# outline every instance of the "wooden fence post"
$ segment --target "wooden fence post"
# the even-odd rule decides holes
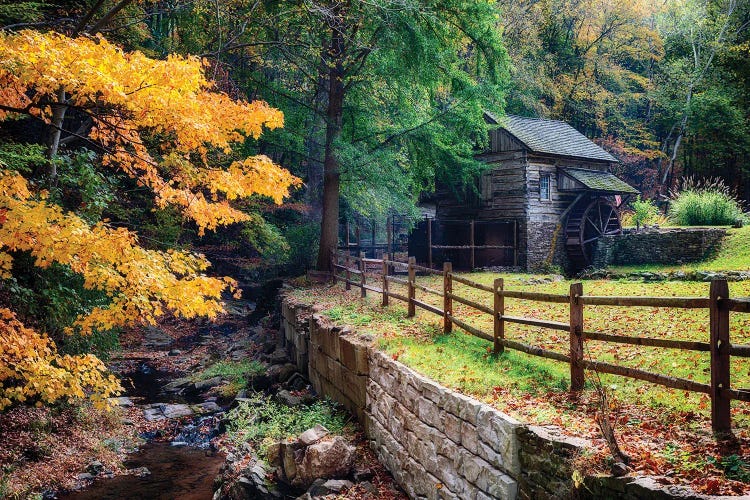
[[[387,218],[387,228],[386,232],[387,240],[387,260],[393,261],[392,241],[393,221],[393,216]],[[390,268],[389,271],[390,274]]]
[[[389,306],[388,285],[388,263],[386,253],[383,258],[382,267],[382,306]]]
[[[475,267],[475,221],[471,219],[470,224],[470,270],[473,271]]]
[[[514,219],[513,230],[513,266],[516,267],[518,266],[518,224],[516,219]]]
[[[712,280],[710,288],[710,301],[709,305],[710,323],[710,335],[711,387],[710,391],[711,401],[711,411],[712,429],[715,434],[726,434],[731,432],[730,404],[731,400],[728,393],[730,386],[730,357],[729,350],[730,346],[729,331],[729,309],[727,301],[722,299],[729,299],[729,288],[726,280]]]
[[[347,248],[344,265],[346,269],[345,274],[346,281],[345,286],[345,290],[351,290],[351,284],[350,261],[350,252],[348,248]]]
[[[408,308],[407,317],[415,317],[415,306],[414,302],[415,296],[415,289],[414,284],[416,279],[414,266],[416,262],[414,257],[408,257]]]
[[[331,278],[334,286],[337,282],[336,266],[337,262],[337,253],[336,249],[332,249],[331,252],[330,258],[331,274]]]
[[[366,271],[365,256],[365,252],[360,251],[359,254],[360,259],[359,263],[360,277],[360,282],[361,296],[362,298],[366,297],[367,291],[365,287],[366,283],[366,277],[365,273]]]
[[[426,218],[427,226],[427,232],[428,254],[428,267],[432,268],[433,264],[432,251],[432,218]]]
[[[504,347],[501,340],[504,339],[504,322],[503,318],[504,312],[504,297],[502,294],[504,287],[504,283],[502,278],[496,278],[493,285],[494,291],[494,354],[499,354],[504,351]]]
[[[570,363],[571,385],[571,391],[575,392],[583,390],[585,379],[583,363],[584,354],[583,321],[583,304],[578,298],[583,295],[583,288],[582,283],[572,283],[570,287],[569,301],[570,307]]]
[[[443,276],[444,280],[443,287],[444,298],[443,303],[444,318],[443,325],[443,330],[445,334],[452,332],[452,322],[450,318],[453,314],[452,303],[452,298],[449,296],[453,293],[452,282],[452,262],[444,262],[443,269]]]

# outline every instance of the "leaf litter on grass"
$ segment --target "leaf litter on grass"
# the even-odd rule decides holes
[[[358,320],[357,331],[375,335],[379,346],[400,361],[447,386],[487,402],[521,420],[534,424],[559,426],[569,434],[590,439],[595,447],[589,462],[603,458],[605,446],[595,421],[598,405],[594,392],[588,388],[577,398],[568,394],[568,365],[508,350],[500,356],[492,356],[490,343],[466,334],[454,325],[454,334],[442,335],[441,318],[418,309],[416,319],[406,318],[405,305],[392,299],[391,307],[382,308],[379,293],[360,301],[359,290],[344,291],[342,285],[292,290],[295,299],[313,305],[322,312],[335,308],[336,323],[351,324]],[[750,462],[750,409],[746,403],[733,402],[732,415],[736,442],[730,450],[714,440],[710,425],[710,401],[707,395],[666,388],[621,377],[606,375],[600,376],[617,410],[616,431],[625,453],[634,458],[633,468],[636,473],[664,476],[661,482],[690,485],[702,494],[737,494],[750,491],[750,487],[722,465],[723,457],[738,456],[738,463]],[[700,341],[708,341],[708,311],[695,309],[598,307],[585,307],[585,330],[617,334]],[[597,342],[587,342],[587,355],[594,359],[708,383],[710,375],[709,353],[673,350]],[[642,283],[625,281],[585,280],[584,292],[589,295],[707,297],[709,283],[689,282]],[[524,325],[506,324],[506,338],[564,353],[570,348],[567,334]],[[497,276],[505,277],[505,289],[567,294],[571,281],[552,279],[533,284],[527,275],[500,275],[489,273],[471,273],[467,278],[489,286]],[[505,299],[506,314],[567,322],[568,305]],[[491,334],[492,317],[454,301],[454,315]],[[750,315],[731,314],[732,344],[750,344]],[[733,386],[750,388],[750,362],[735,357],[732,361]],[[492,308],[492,294],[454,282],[454,293]],[[750,296],[750,282],[730,283],[730,290],[733,297]],[[442,289],[442,277],[417,277],[419,283],[434,289]],[[442,298],[418,291],[417,299],[442,308]],[[404,293],[406,287],[393,283],[392,292]],[[676,459],[671,445],[687,451]]]

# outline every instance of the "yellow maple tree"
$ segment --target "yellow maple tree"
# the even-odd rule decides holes
[[[202,231],[221,225],[250,220],[249,215],[231,206],[229,201],[254,195],[270,196],[277,204],[301,181],[263,155],[232,162],[224,168],[208,160],[231,153],[231,145],[283,125],[283,113],[260,101],[242,103],[212,89],[198,58],[173,56],[158,61],[138,52],[128,53],[101,37],[70,38],[60,34],[24,31],[17,33],[0,33],[0,121],[27,114],[51,124],[55,107],[63,106],[88,116],[94,123],[86,138],[102,148],[102,164],[121,171],[153,191],[157,207],[175,206]],[[221,296],[226,289],[236,291],[236,283],[228,278],[220,279],[205,275],[209,262],[202,256],[182,251],[153,251],[140,247],[136,233],[102,223],[91,226],[79,217],[50,202],[21,175],[0,165],[0,277],[9,278],[13,263],[12,252],[29,252],[39,268],[62,263],[83,277],[85,288],[104,290],[111,300],[108,306],[95,308],[77,319],[72,328],[84,333],[139,323],[153,323],[167,311],[181,317],[214,316],[223,311]],[[24,326],[10,310],[0,308],[0,409],[31,398],[43,402],[86,395],[100,402],[119,388],[115,380],[105,374],[104,365],[92,356],[59,356],[51,339]],[[158,152],[145,145],[158,138]]]

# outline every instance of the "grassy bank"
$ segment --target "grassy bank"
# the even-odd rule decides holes
[[[684,271],[745,271],[750,270],[750,226],[736,229],[728,229],[728,233],[719,250],[705,261],[676,265],[648,265],[626,266],[611,266],[609,270],[620,273],[625,273],[641,271],[657,272]]]
[[[356,288],[347,293],[340,285],[296,290],[294,294],[297,299],[320,307],[334,322],[356,326],[356,331],[373,334],[379,347],[400,361],[447,386],[485,401],[523,421],[543,425],[558,425],[571,434],[591,439],[603,447],[595,417],[600,410],[596,393],[590,382],[582,395],[572,398],[568,392],[569,374],[567,364],[508,350],[499,356],[492,355],[490,342],[471,336],[455,326],[453,334],[443,335],[439,316],[418,309],[415,319],[407,319],[404,304],[394,300],[389,308],[380,307],[380,294],[371,293],[362,301]],[[637,471],[649,474],[674,474],[677,482],[692,482],[694,487],[701,489],[701,475],[696,472],[707,468],[733,484],[731,479],[715,466],[718,454],[710,429],[710,401],[707,395],[670,389],[621,377],[602,375],[601,380],[612,401],[613,421],[628,453],[637,457]],[[704,341],[708,340],[708,310],[600,307],[586,307],[585,329],[615,334]],[[709,379],[709,358],[707,353],[593,342],[587,342],[586,357],[707,383]],[[674,296],[708,296],[709,283],[687,282],[640,283],[625,281],[587,280],[582,283],[587,295]],[[567,353],[569,342],[567,333],[508,323],[505,337],[559,352]],[[567,294],[571,281],[548,276],[504,274],[506,289]],[[566,304],[552,304],[506,299],[506,314],[567,322],[568,309]],[[750,428],[750,405],[734,401],[732,405],[733,426],[739,439],[741,451],[745,449]],[[493,332],[491,316],[454,302],[454,315],[489,333]],[[750,315],[732,314],[731,341],[738,344],[750,344]],[[732,383],[734,387],[750,387],[750,362],[732,358]],[[454,293],[492,307],[492,295],[454,282]],[[732,296],[750,296],[750,282],[730,283]],[[471,273],[470,279],[489,285],[500,275],[489,273]],[[442,277],[418,277],[418,283],[436,289],[442,289]],[[417,291],[417,299],[442,307],[442,298]],[[596,374],[587,371],[588,380],[596,380]],[[398,293],[405,293],[397,285],[392,287]],[[687,450],[675,456],[674,449]],[[741,491],[745,486],[735,486],[733,491]]]

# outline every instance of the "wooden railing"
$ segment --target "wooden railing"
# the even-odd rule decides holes
[[[730,341],[730,313],[750,313],[750,298],[730,299],[728,284],[724,279],[711,281],[709,297],[627,297],[585,295],[582,283],[572,283],[568,295],[510,290],[505,290],[502,277],[495,279],[491,287],[453,273],[451,262],[445,263],[442,271],[417,265],[411,256],[407,263],[380,259],[368,259],[362,254],[358,257],[333,253],[331,259],[333,281],[343,281],[348,291],[352,285],[360,288],[362,297],[371,291],[382,295],[382,305],[388,306],[391,298],[407,303],[407,316],[414,317],[418,307],[443,318],[443,332],[450,333],[454,325],[477,337],[493,342],[494,351],[497,355],[506,348],[570,364],[570,386],[572,391],[581,391],[584,386],[586,369],[641,380],[671,388],[708,394],[711,400],[711,420],[714,433],[731,433],[730,400],[750,401],[750,389],[733,389],[730,384],[730,356],[750,358],[750,345],[732,345]],[[584,330],[584,306],[647,307],[659,307],[709,310],[709,338],[707,342],[619,335]],[[710,384],[705,384],[692,380],[584,358],[584,346],[587,341],[605,342],[710,353]],[[565,354],[505,338],[505,323],[527,325],[569,332],[569,353]],[[569,304],[569,322],[562,322],[506,315],[504,302],[506,298],[549,303]],[[454,314],[454,301],[491,316],[494,328],[491,334],[471,325]],[[492,294],[493,307],[488,306],[455,294],[453,288],[454,282]],[[416,283],[416,272],[443,276],[443,290],[438,290]],[[443,298],[443,309],[416,298],[416,289]],[[407,287],[407,295],[396,293],[389,288],[393,282]],[[379,281],[380,286],[373,286],[366,281],[368,274]],[[406,272],[405,278],[394,276],[394,272]],[[351,275],[356,275],[359,279],[354,282]]]

